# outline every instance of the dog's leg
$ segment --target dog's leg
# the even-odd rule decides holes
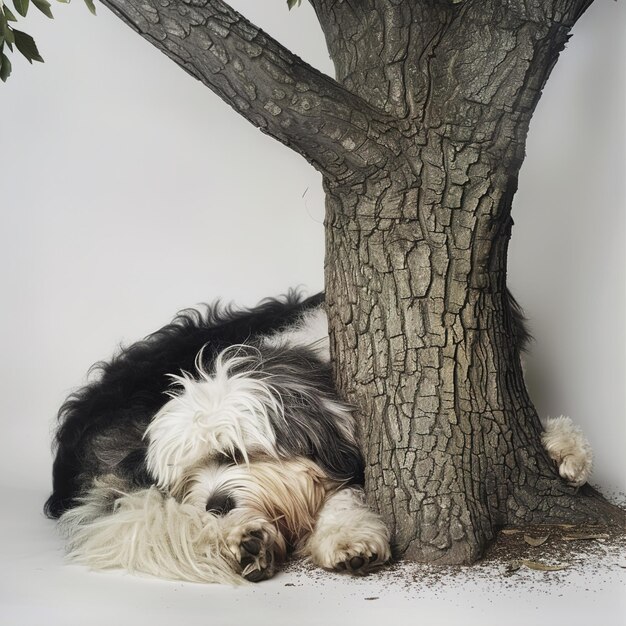
[[[591,447],[581,428],[575,425],[569,417],[562,416],[553,418],[547,418],[544,423],[544,431],[542,435],[542,442],[549,455],[557,464],[561,477],[574,486],[580,486],[587,482],[592,470],[592,452]]]
[[[389,541],[390,536],[388,530],[380,517],[367,507],[361,488],[350,487],[335,492],[326,499],[319,513],[314,530],[308,538],[301,551],[316,564],[327,569],[346,570],[355,574],[364,574],[380,566],[389,560],[391,555]]]
[[[220,519],[220,523],[227,548],[239,565],[242,577],[251,582],[259,582],[273,577],[277,570],[277,566],[286,559],[287,545],[285,539],[274,524],[265,519],[254,510],[242,509],[235,509]]]

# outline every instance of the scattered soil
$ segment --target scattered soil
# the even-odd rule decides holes
[[[355,593],[363,592],[363,600],[379,599],[370,592],[403,592],[412,596],[423,593],[433,597],[447,593],[446,588],[485,583],[491,580],[490,590],[496,594],[509,594],[524,588],[540,594],[561,593],[563,586],[574,585],[579,589],[602,587],[604,581],[614,580],[616,575],[626,581],[626,528],[591,525],[563,525],[512,526],[500,530],[494,542],[489,546],[481,560],[470,566],[442,566],[405,562],[397,562],[365,577],[353,579]],[[293,587],[334,584],[348,574],[324,571],[305,561],[296,561],[289,564],[285,571]],[[623,509],[624,501],[618,503]]]
[[[500,531],[495,542],[489,546],[481,562],[484,564],[505,565],[510,573],[516,564],[525,561],[543,563],[551,565],[563,565],[567,568],[572,565],[583,563],[591,558],[603,559],[613,554],[623,553],[626,548],[626,534],[624,529],[597,525],[544,525],[520,527],[508,527]],[[540,546],[531,544],[540,542]]]

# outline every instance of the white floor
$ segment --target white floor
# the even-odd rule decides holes
[[[626,624],[626,553],[614,554],[609,547],[605,559],[593,559],[559,573],[521,570],[508,578],[500,567],[475,566],[454,575],[439,575],[432,570],[408,566],[360,579],[296,567],[265,583],[236,588],[162,581],[113,572],[94,572],[64,563],[61,543],[53,522],[45,519],[40,509],[46,495],[44,489],[4,489],[0,525],[2,573],[0,577],[0,622],[3,626],[40,625],[50,626],[151,624],[224,626],[251,623],[256,625],[384,624],[388,622],[433,626],[441,624],[528,626],[549,624],[553,626],[597,625],[609,626]]]

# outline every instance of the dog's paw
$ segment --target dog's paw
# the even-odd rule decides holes
[[[391,558],[390,534],[381,517],[368,508],[362,490],[357,488],[345,488],[329,496],[319,514],[315,529],[304,546],[303,553],[308,555],[315,564],[326,569],[345,571],[358,575],[364,575],[384,565]]]
[[[392,557],[388,538],[385,532],[378,532],[379,529],[342,527],[324,537],[316,537],[316,544],[311,552],[312,561],[317,565],[327,569],[346,572],[356,575],[364,575],[376,570],[386,563]]]
[[[554,418],[546,418],[545,429],[542,435],[542,442],[551,459],[556,463],[560,476],[573,486],[578,487],[586,483],[591,475],[593,460],[591,446],[579,427],[575,425],[569,417],[562,416]]]
[[[591,473],[591,466],[592,464],[590,455],[582,453],[580,454],[571,454],[564,457],[558,462],[558,468],[560,476],[573,486],[577,487],[581,486],[587,482]]]
[[[355,575],[365,575],[376,570],[386,563],[390,557],[390,550],[387,542],[382,542],[378,545],[374,545],[366,543],[355,544],[349,545],[342,549],[339,549],[331,555],[329,561],[335,562],[329,568],[339,571],[346,571]]]
[[[276,535],[275,529],[270,524],[250,524],[232,530],[227,539],[228,547],[238,564],[243,577],[250,582],[258,582],[271,578],[276,572],[276,558],[274,550]]]

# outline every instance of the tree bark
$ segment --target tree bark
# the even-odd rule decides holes
[[[530,119],[547,78],[575,23],[592,0],[408,0],[392,3],[385,0],[311,0],[335,64],[336,80],[320,74],[219,0],[103,0],[117,14],[259,128],[303,155],[323,174],[327,200],[325,273],[332,349],[338,390],[358,408],[360,440],[366,464],[366,492],[392,529],[398,552],[409,558],[450,563],[469,562],[477,558],[498,527],[506,524],[605,521],[623,524],[623,515],[589,489],[577,492],[562,482],[540,444],[540,422],[525,387],[506,294],[507,248],[512,226],[511,209]]]
[[[327,301],[335,325],[332,334],[338,385],[361,410],[359,439],[363,447],[368,498],[390,524],[398,552],[411,560],[464,563],[477,559],[498,528],[507,525],[609,521],[619,523],[620,513],[609,506],[602,506],[593,492],[580,493],[563,482],[540,444],[541,424],[525,389],[519,356],[512,342],[511,316],[506,295],[506,251],[512,220],[497,221],[497,212],[509,212],[510,192],[482,202],[491,208],[484,216],[466,215],[458,208],[446,244],[438,248],[423,241],[418,220],[346,216],[341,203],[330,198],[326,269]]]

